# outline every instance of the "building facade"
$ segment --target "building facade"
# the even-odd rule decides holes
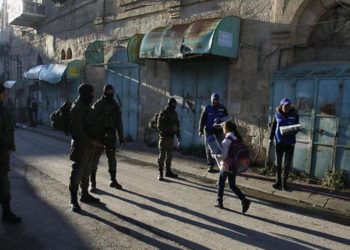
[[[28,86],[29,79],[24,81],[24,94],[18,102],[19,108],[25,104],[24,97],[33,92],[40,101],[45,116],[64,99],[75,98],[78,84],[83,81],[91,83],[95,86],[97,96],[101,94],[103,84],[110,82],[115,88],[123,110],[124,129],[130,139],[152,143],[156,136],[147,126],[149,118],[164,105],[170,96],[175,96],[179,104],[177,110],[180,116],[184,145],[188,146],[202,143],[198,135],[198,123],[201,110],[209,102],[212,91],[221,94],[221,100],[235,120],[252,152],[252,160],[260,165],[266,161],[269,123],[275,108],[282,97],[289,97],[300,111],[301,120],[306,129],[304,133],[299,133],[294,162],[295,168],[320,177],[330,168],[345,169],[350,177],[350,115],[347,109],[350,91],[349,40],[350,0],[204,0],[83,0],[53,0],[41,1],[17,0],[6,2],[11,30],[11,59],[12,65],[9,78],[16,80],[22,74],[38,65],[58,64],[67,65],[76,60],[82,61],[77,80],[73,83],[66,78],[67,70],[63,72],[61,82],[46,87],[46,82],[40,79]],[[57,98],[51,109],[47,108],[53,97],[52,90],[62,97]],[[49,91],[42,93],[44,87],[56,88]],[[77,69],[65,66],[72,71]]]

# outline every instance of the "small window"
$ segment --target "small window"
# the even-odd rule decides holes
[[[66,60],[66,54],[64,49],[62,49],[61,54],[61,60]]]
[[[67,59],[72,59],[72,52],[71,48],[68,48],[67,53]]]

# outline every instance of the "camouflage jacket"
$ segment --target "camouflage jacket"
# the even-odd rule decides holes
[[[115,100],[109,101],[106,97],[102,96],[93,104],[92,108],[94,112],[94,120],[97,133],[100,139],[106,139],[105,136],[110,136],[113,141],[115,137],[117,131],[119,139],[123,140],[123,132],[122,113],[120,108],[118,104]]]
[[[180,125],[177,113],[175,110],[172,110],[167,106],[160,112],[157,123],[157,128],[161,137],[173,137],[175,134],[179,139],[180,137]],[[177,132],[173,132],[173,128],[174,126],[178,127],[178,131]]]
[[[93,140],[96,136],[96,132],[93,121],[93,113],[92,109],[81,100],[77,98],[77,100],[73,102],[70,112],[71,122],[71,131],[73,140],[74,140],[79,143],[90,144],[91,144],[92,138]]]

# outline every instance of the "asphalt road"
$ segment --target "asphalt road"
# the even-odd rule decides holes
[[[79,214],[70,211],[68,205],[69,201],[68,182],[71,168],[69,158],[69,144],[58,140],[31,132],[19,129],[16,133],[17,150],[12,156],[12,170],[10,175],[12,183],[14,210],[23,217],[23,223],[19,225],[11,225],[0,223],[0,249],[349,249],[350,241],[350,227],[343,221],[321,217],[322,215],[254,199],[250,209],[246,215],[242,215],[240,201],[227,189],[224,201],[226,209],[222,210],[212,207],[216,197],[216,186],[187,177],[161,182],[157,181],[157,169],[140,162],[126,159],[118,159],[118,179],[125,189],[121,191],[108,187],[108,175],[106,157],[101,158],[97,179],[98,193],[96,194],[104,204],[100,206],[82,205],[84,212]]]

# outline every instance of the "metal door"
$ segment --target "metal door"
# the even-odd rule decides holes
[[[171,95],[176,96],[179,102],[177,109],[180,121],[182,142],[183,145],[188,146],[192,144],[197,144],[201,143],[201,139],[198,135],[198,129],[201,112],[206,105],[210,103],[210,95],[214,92],[218,92],[221,98],[221,103],[225,105],[227,85],[227,79],[228,65],[226,61],[217,61],[213,62],[178,62],[172,64]]]
[[[341,93],[340,97],[341,99],[341,103],[339,106],[340,112],[339,110],[340,115],[339,116],[337,136],[337,146],[335,156],[335,164],[341,169],[345,170],[348,174],[348,184],[350,181],[350,107],[350,79],[344,79],[341,85]]]
[[[303,72],[311,72],[310,76],[306,78],[299,78],[291,77],[282,78],[276,77],[273,82],[272,89],[272,96],[270,114],[271,119],[275,108],[283,97],[289,97],[298,110],[301,123],[306,130],[297,134],[297,140],[293,162],[293,167],[317,177],[323,177],[326,171],[333,168],[346,170],[348,174],[348,180],[350,180],[350,115],[349,106],[350,102],[349,98],[350,94],[350,79],[342,75],[338,77],[316,76],[318,72],[338,72],[330,70],[317,71],[317,66],[315,69],[307,70]],[[291,69],[283,73],[287,76],[290,72],[294,74],[298,72]]]
[[[125,49],[119,50],[115,53],[110,61],[111,63],[108,68],[107,75],[107,82],[113,86],[115,90],[117,100],[121,107],[122,111],[122,115],[124,135],[125,138],[135,141],[137,136],[138,121],[139,99],[139,66],[135,64],[129,63],[127,61],[127,56],[126,51]]]

